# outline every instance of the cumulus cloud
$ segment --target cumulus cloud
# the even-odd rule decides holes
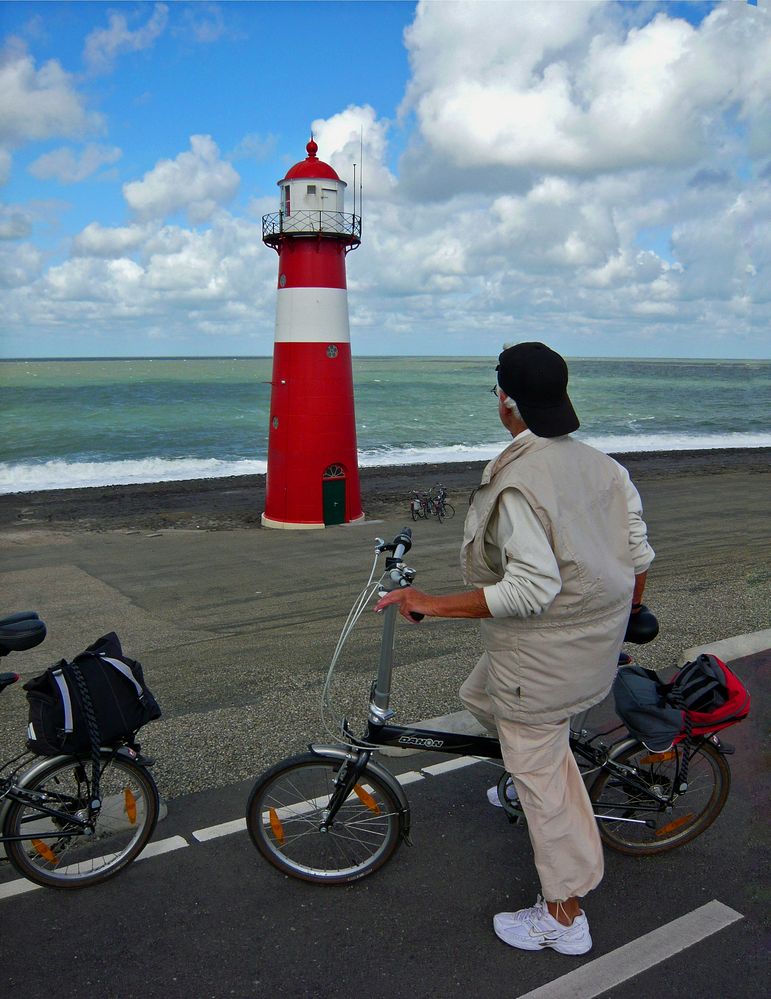
[[[40,260],[30,259],[4,274],[9,289],[4,298],[7,323],[12,327],[32,324],[41,327],[86,323],[91,329],[135,330],[137,336],[146,336],[155,329],[170,337],[189,334],[191,327],[214,333],[240,328],[251,336],[262,335],[266,350],[271,342],[275,296],[275,258],[263,247],[260,224],[236,219],[222,211],[204,231],[177,226],[130,226],[109,228],[91,224],[74,239],[72,257],[40,273]],[[0,246],[0,268],[3,260]]]
[[[105,165],[114,164],[123,154],[119,148],[88,144],[78,154],[69,147],[62,147],[42,155],[28,166],[29,172],[41,180],[56,180],[68,184],[83,181]]]
[[[721,116],[739,111],[760,144],[771,129],[771,109],[767,97],[771,80],[771,32],[759,29],[760,13],[719,7],[697,27],[663,13],[641,26],[628,28],[610,20],[607,7],[588,3],[548,3],[447,4],[421,2],[414,25],[405,33],[414,73],[402,110],[415,112],[422,135],[433,154],[466,169],[504,167],[576,173],[695,162],[708,147]]]
[[[218,4],[197,2],[194,6],[185,8],[182,13],[179,25],[175,28],[175,32],[185,37],[189,37],[199,44],[210,44],[217,41],[228,33],[222,9]]]
[[[148,228],[144,226],[103,227],[98,223],[92,223],[87,226],[73,239],[72,248],[72,255],[78,257],[91,257],[118,258],[128,255],[142,245],[148,234]]]
[[[12,44],[0,58],[0,143],[11,148],[26,142],[64,136],[73,137],[82,135],[101,127],[102,117],[86,110],[84,97],[76,90],[72,76],[64,71],[58,61],[50,60],[37,69],[33,58],[19,44]]]
[[[326,119],[315,119],[312,124],[312,131],[319,148],[319,156],[335,168],[341,178],[352,184],[354,162],[358,170],[365,169],[368,197],[380,198],[389,196],[396,185],[396,179],[386,167],[388,122],[378,118],[374,109],[370,105],[359,106],[351,105],[343,111]]]
[[[6,243],[0,246],[0,287],[9,288],[17,288],[29,285],[40,275],[43,259],[42,253],[30,243],[11,245]]]
[[[0,186],[4,186],[9,180],[11,172],[12,158],[10,153],[8,150],[0,148]]]
[[[762,357],[771,320],[771,122],[771,38],[758,11],[743,4],[719,6],[695,25],[651,4],[421,3],[406,38],[412,71],[400,117],[368,105],[352,105],[312,124],[320,155],[350,184],[364,144],[364,241],[347,265],[355,351],[493,353],[504,339],[542,338],[573,352],[613,354],[642,343],[649,354],[710,353],[710,345],[738,342]],[[260,214],[277,210],[276,189],[257,190],[239,219],[226,210],[240,183],[230,158],[273,156],[273,136],[249,135],[225,158],[212,137],[197,134],[186,149],[122,188],[134,221],[110,227],[93,221],[72,239],[70,257],[47,269],[26,247],[8,257],[11,288],[1,298],[7,326],[120,326],[140,331],[259,334],[259,349],[270,350],[275,299],[275,258],[261,242]],[[23,241],[34,213],[23,207],[20,215],[0,214],[0,234]],[[304,156],[302,149],[277,148],[288,164]],[[407,149],[396,165],[392,142]],[[73,157],[71,174],[84,165]]]
[[[219,148],[209,135],[193,135],[190,140],[190,150],[180,154],[173,160],[162,160],[140,180],[123,184],[123,194],[130,208],[141,218],[163,218],[178,212],[185,212],[192,222],[201,222],[209,219],[218,206],[227,203],[237,192],[241,178],[230,164],[220,159]]]
[[[30,215],[27,211],[13,206],[0,206],[0,240],[15,240],[28,237],[32,230],[32,223]]]
[[[94,74],[110,72],[117,57],[123,53],[139,51],[150,48],[166,28],[168,17],[168,8],[166,4],[156,3],[151,15],[145,24],[133,30],[129,26],[127,15],[112,10],[108,16],[109,27],[94,30],[87,36],[83,54],[84,62]]]

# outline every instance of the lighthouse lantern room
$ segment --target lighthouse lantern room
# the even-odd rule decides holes
[[[294,165],[280,182],[280,211],[263,217],[263,241],[278,252],[278,286],[269,426],[267,484],[262,526],[278,528],[318,528],[362,519],[358,469],[345,262],[347,253],[361,243],[361,218],[344,212],[345,184],[332,167],[317,158],[318,145],[312,140],[306,145],[307,158]]]

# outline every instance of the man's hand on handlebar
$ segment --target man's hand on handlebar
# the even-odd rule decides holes
[[[380,598],[374,609],[378,613],[382,612],[386,607],[392,604],[398,604],[399,613],[412,624],[418,623],[428,612],[432,597],[411,586],[402,589],[391,591]]]
[[[391,604],[398,603],[399,613],[408,620],[415,624],[412,614],[449,618],[487,618],[491,616],[482,588],[459,593],[440,596],[433,596],[411,587],[392,591],[380,599],[374,608],[378,613]]]

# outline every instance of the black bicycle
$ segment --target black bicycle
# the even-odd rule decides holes
[[[14,869],[30,880],[45,887],[72,889],[100,883],[118,874],[142,852],[156,827],[160,803],[157,787],[148,768],[154,761],[142,755],[138,746],[101,747],[98,763],[98,795],[94,786],[94,763],[91,754],[41,757],[26,751],[0,767],[0,840]],[[46,635],[45,623],[32,611],[0,618],[0,657],[39,645]],[[0,692],[20,679],[18,673],[0,673]]]
[[[442,485],[434,486],[435,492],[431,491],[431,506],[433,514],[436,516],[440,523],[447,519],[451,519],[455,514],[455,509],[448,501],[448,495],[446,490]]]
[[[386,864],[403,840],[409,842],[410,807],[398,779],[372,758],[379,748],[389,746],[472,757],[489,762],[502,760],[500,743],[494,738],[391,725],[390,697],[396,605],[385,608],[379,668],[371,689],[366,730],[356,737],[344,718],[340,725],[341,744],[309,746],[309,752],[279,762],[258,778],[249,796],[246,819],[251,838],[262,855],[281,872],[318,884],[348,883],[364,877]],[[730,789],[730,770],[724,756],[733,750],[712,733],[657,754],[626,734],[608,747],[602,740],[612,732],[593,735],[583,729],[586,713],[574,721],[569,743],[585,778],[603,841],[615,850],[634,855],[652,855],[669,851],[696,838],[714,822],[725,804]],[[406,528],[389,545],[378,538],[374,567],[346,622],[331,663],[322,704],[326,705],[333,671],[343,645],[372,596],[411,584],[416,573],[402,561],[411,544],[411,531]],[[505,794],[509,776],[501,766],[498,794],[504,811],[513,822],[525,818]],[[386,554],[384,574],[377,580],[373,579],[379,554]]]

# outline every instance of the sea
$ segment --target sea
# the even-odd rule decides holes
[[[13,360],[0,362],[0,493],[233,476],[266,472],[271,363],[270,357]],[[582,424],[576,436],[608,453],[770,446],[771,442],[771,360],[600,359],[569,359],[571,397]],[[353,361],[360,466],[381,466],[490,459],[507,443],[492,394],[495,367],[489,357],[365,357]]]

